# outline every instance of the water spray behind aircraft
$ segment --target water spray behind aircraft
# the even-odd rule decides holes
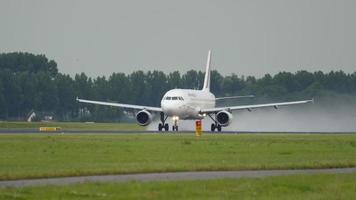
[[[329,104],[315,105],[297,109],[289,107],[281,108],[277,110],[269,109],[253,110],[252,112],[244,111],[232,113],[234,116],[231,125],[225,128],[226,131],[264,131],[271,132],[275,131],[280,132],[356,132],[356,108],[355,104],[335,103]],[[180,130],[191,131],[195,131],[194,122],[192,121],[181,121]],[[210,131],[210,122],[207,118],[202,121],[203,131]],[[147,130],[156,130],[157,121],[155,119],[147,128]]]

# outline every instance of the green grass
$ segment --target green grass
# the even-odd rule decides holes
[[[274,200],[276,199],[287,200],[316,199],[314,200],[326,199],[331,200],[348,199],[356,199],[356,173],[352,174],[311,175],[300,175],[262,178],[228,179],[215,180],[175,181],[147,182],[111,183],[90,183],[61,186],[49,186],[0,189],[0,199],[26,199],[30,200],[53,199],[74,199],[78,200],[83,199],[116,199],[181,199],[243,199],[266,200]]]
[[[185,171],[220,170],[265,169],[329,168],[334,167],[349,167],[356,166],[356,135],[310,135],[306,134],[296,135],[207,135],[197,138],[193,135],[141,134],[130,134],[120,135],[106,134],[86,135],[36,134],[10,135],[0,135],[0,180],[42,177],[91,175],[98,174],[117,174],[151,172]]]
[[[72,122],[8,122],[0,121],[0,129],[17,129],[30,128],[34,128],[38,129],[40,127],[61,127],[62,129],[71,130],[144,130],[144,128],[134,123],[94,123]]]

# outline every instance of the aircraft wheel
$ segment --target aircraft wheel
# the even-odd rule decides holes
[[[217,129],[220,133],[222,129],[222,126],[219,124],[217,125]]]
[[[211,125],[211,131],[214,132],[216,127],[215,128],[215,124],[213,122]]]
[[[169,126],[167,122],[164,126],[165,131],[168,131],[169,130]]]
[[[178,126],[173,125],[172,128],[173,131],[178,131]]]
[[[158,129],[160,131],[162,131],[163,127],[164,126],[160,123],[159,122]]]

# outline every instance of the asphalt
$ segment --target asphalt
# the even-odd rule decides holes
[[[356,167],[354,168],[344,168],[322,169],[310,169],[288,170],[264,170],[242,171],[225,171],[183,172],[159,173],[136,174],[118,175],[85,176],[77,177],[46,178],[44,179],[17,180],[5,181],[0,181],[0,188],[17,187],[35,186],[54,185],[63,185],[84,183],[101,182],[99,183],[110,182],[121,182],[140,181],[144,182],[155,181],[188,180],[202,180],[217,179],[228,178],[232,179],[247,178],[260,178],[276,176],[296,175],[303,174],[339,174],[356,173]]]
[[[194,131],[181,131],[177,132],[171,131],[165,132],[167,131],[157,132],[159,131],[142,130],[144,131],[136,130],[78,130],[64,129],[59,131],[49,132],[42,132],[37,129],[26,128],[24,129],[12,129],[0,128],[0,134],[22,134],[45,133],[56,133],[79,134],[87,134],[89,133],[96,134],[100,133],[105,134],[123,134],[132,133],[141,134],[156,133],[165,134],[167,133],[172,134],[177,133],[181,134],[190,133],[194,133]],[[237,131],[225,131],[219,132],[203,131],[204,135],[205,133],[212,134],[220,134],[218,133],[227,134],[281,134],[356,134],[356,132],[298,132],[276,131],[246,131],[241,130]]]

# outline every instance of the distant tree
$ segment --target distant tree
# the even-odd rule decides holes
[[[73,79],[68,75],[59,74],[56,76],[55,83],[57,91],[57,95],[58,103],[56,109],[56,113],[59,118],[66,121],[69,120],[75,116],[75,112],[78,108],[78,104],[75,100],[76,96]]]
[[[265,74],[265,76],[257,80],[256,81],[255,94],[258,96],[271,96],[269,95],[268,95],[268,91],[266,87],[273,85],[273,80],[271,75],[269,74]]]
[[[12,52],[14,53],[6,53],[0,54],[0,69],[3,70],[8,70],[13,73],[24,72],[35,73],[40,72],[44,72],[48,73],[51,77],[53,77],[58,73],[57,64],[52,60],[48,60],[45,55],[36,55],[28,53],[16,52]]]
[[[35,75],[35,86],[37,90],[36,101],[37,104],[35,109],[44,112],[55,112],[56,109],[58,105],[59,100],[57,94],[57,88],[55,83],[53,79],[50,78],[47,74],[43,72],[40,72]]]
[[[327,76],[325,83],[325,88],[329,89],[334,91],[347,92],[349,91],[348,76],[342,71],[331,71]]]
[[[0,54],[0,119],[23,119],[31,110],[47,113],[52,113],[58,120],[70,120],[117,121],[122,120],[122,110],[117,108],[78,103],[74,98],[79,97],[89,99],[146,105],[159,106],[161,98],[167,90],[175,88],[202,89],[205,72],[193,70],[181,74],[177,71],[167,74],[160,71],[137,71],[130,74],[114,73],[107,77],[103,76],[90,78],[84,73],[76,74],[73,79],[70,75],[58,73],[57,65],[55,61],[47,59],[45,55],[36,55],[28,53],[16,52]],[[287,100],[325,96],[332,97],[340,94],[349,95],[356,95],[356,72],[348,74],[342,71],[333,71],[326,73],[319,71],[314,72],[300,71],[295,73],[281,72],[273,76],[267,74],[261,78],[251,76],[245,77],[234,74],[223,76],[218,71],[211,71],[211,91],[217,96],[223,96],[253,94],[262,99]]]
[[[301,91],[307,88],[314,83],[315,79],[313,74],[309,72],[302,70],[303,71],[298,71],[294,76],[294,77],[296,84],[296,89],[297,91]]]
[[[211,81],[210,88],[213,93],[217,96],[221,96],[224,94],[224,90],[223,92],[222,89],[223,78],[221,74],[215,70],[214,69],[211,73]]]
[[[285,91],[284,93],[287,92],[293,92],[297,90],[298,88],[297,82],[295,81],[294,76],[292,73],[288,72],[281,72],[277,74],[273,77],[273,83],[274,85],[278,85],[279,87],[283,87]]]
[[[198,72],[194,70],[191,70],[182,75],[182,87],[186,89],[201,89],[202,85],[200,78],[199,80]]]
[[[243,90],[243,93],[249,95],[251,95],[256,94],[257,90],[258,87],[256,78],[252,76],[247,76],[245,80],[243,80],[243,84],[245,84],[245,86]]]
[[[22,115],[27,115],[27,113],[34,109],[35,102],[36,96],[38,96],[39,91],[35,84],[36,80],[36,75],[32,73],[26,71],[24,72],[20,72],[14,77],[17,77],[20,88],[21,88],[22,98],[20,109]]]
[[[98,100],[106,101],[111,100],[115,100],[111,98],[114,96],[112,95],[113,93],[110,88],[114,86],[110,84],[109,83],[105,76],[100,76],[93,80],[93,82],[92,89],[94,94],[93,98],[97,99]],[[112,76],[115,74],[111,75]]]
[[[354,72],[350,77],[350,83],[349,83],[351,87],[351,92],[355,94],[356,94],[356,72]]]
[[[156,106],[160,106],[160,102],[162,97],[164,94],[168,89],[169,88],[168,83],[166,76],[163,72],[157,71],[150,72],[150,70],[147,74],[147,79],[146,77],[148,87],[150,91],[149,93],[150,93],[149,99],[151,99],[151,101],[150,105]]]
[[[0,81],[0,119],[5,119],[6,117],[6,104],[4,94],[4,90],[1,78]]]
[[[121,110],[117,108],[108,106],[100,106],[98,105],[93,107],[92,114],[89,120],[97,122],[109,122],[107,121],[114,122],[119,122],[121,119],[123,115]]]
[[[109,77],[109,81],[107,83],[109,87],[109,93],[112,93],[108,95],[107,95],[111,100],[120,102],[129,103],[131,99],[132,101],[131,88],[131,84],[129,78],[123,73],[114,73]]]
[[[80,73],[82,74],[77,74],[75,75],[74,84],[75,93],[76,93],[78,97],[85,98],[94,98],[93,85],[92,79],[87,77],[88,76],[84,74],[86,73]]]
[[[182,86],[182,82],[181,78],[182,79],[180,74],[179,71],[175,71],[171,73],[169,73],[168,78],[168,86],[170,89],[177,88],[181,88]]]
[[[5,70],[0,73],[3,86],[3,94],[5,105],[5,112],[4,114],[6,118],[8,117],[13,118],[17,118],[21,116],[20,112],[23,99],[23,97],[19,81],[17,77],[18,76],[12,76],[9,70]]]
[[[239,95],[241,94],[243,89],[245,88],[246,84],[245,84],[243,79],[237,78],[239,77],[235,74],[232,74],[232,75],[227,76],[223,78],[222,85],[222,89],[224,92],[225,93],[224,96],[233,95]]]
[[[133,101],[132,103],[140,105],[144,105],[149,102],[147,97],[150,95],[146,94],[149,92],[145,89],[147,88],[146,81],[146,77],[143,71],[138,71],[131,73],[131,75],[129,77],[131,88],[131,93],[133,97]]]

